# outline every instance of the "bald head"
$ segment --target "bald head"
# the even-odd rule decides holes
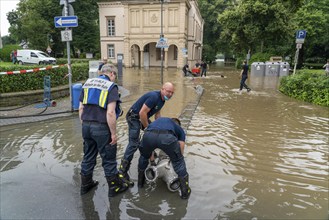
[[[168,100],[173,96],[174,92],[174,86],[171,82],[168,82],[164,83],[161,90],[161,94],[164,100]]]
[[[167,82],[163,84],[162,88],[169,89],[170,90],[174,90],[174,86],[171,82]]]

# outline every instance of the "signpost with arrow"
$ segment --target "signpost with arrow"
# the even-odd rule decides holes
[[[73,7],[68,3],[75,2],[75,0],[60,0],[60,5],[64,5],[63,12],[63,16],[59,16],[54,18],[55,27],[58,28],[65,28],[65,30],[61,32],[62,40],[64,42],[66,42],[67,46],[67,51],[68,67],[69,85],[70,97],[71,107],[71,111],[73,111],[72,90],[72,72],[71,68],[70,51],[70,41],[72,41],[72,32],[70,28],[73,27],[77,27],[78,25],[78,17],[74,16],[74,12]]]

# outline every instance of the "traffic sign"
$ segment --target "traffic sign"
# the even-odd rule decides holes
[[[156,45],[156,48],[168,48],[169,47],[167,43],[167,38],[160,38]]]
[[[72,41],[72,30],[65,30],[61,31],[61,39],[63,42]]]
[[[304,30],[298,30],[296,33],[296,39],[305,39],[306,35],[306,31]]]
[[[68,4],[67,9],[68,7],[68,12],[67,16],[74,16],[74,10],[72,5],[70,4]],[[62,12],[62,16],[63,16],[67,15],[65,13],[65,10],[66,12],[65,7],[63,7]]]
[[[297,43],[296,46],[297,49],[301,49],[302,47],[302,43]]]
[[[59,16],[54,18],[55,26],[57,28],[73,27],[77,27],[78,25],[78,17],[76,16]]]
[[[303,44],[305,40],[306,39],[296,39],[296,44]]]
[[[48,44],[47,51],[49,55],[52,51],[52,50]]]
[[[66,0],[60,0],[60,5],[64,5]],[[75,0],[67,0],[68,3],[75,2]]]

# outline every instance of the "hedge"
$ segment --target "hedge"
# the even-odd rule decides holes
[[[54,87],[63,85],[68,84],[68,70],[66,65],[61,67],[43,71],[33,72],[21,74],[0,75],[0,84],[2,85],[0,88],[0,93],[20,92],[24,91],[42,89],[44,88],[44,76],[48,74],[51,78],[51,87]],[[79,81],[86,80],[89,74],[89,63],[75,63],[71,65],[72,69],[72,83]],[[40,68],[40,66],[33,66],[15,65],[15,70],[23,70],[27,69]],[[0,67],[0,72],[5,72],[13,70],[13,66],[6,66],[4,67]]]
[[[327,75],[323,74],[309,72],[309,70],[300,70],[297,74],[283,77],[281,78],[280,83],[279,90],[284,94],[297,99],[312,103],[323,106],[329,107],[329,78]]]

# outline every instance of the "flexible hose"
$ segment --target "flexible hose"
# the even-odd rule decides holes
[[[41,101],[36,101],[25,104],[21,106],[16,107],[11,109],[0,109],[0,111],[10,111],[15,110],[26,107],[26,106],[37,103],[42,102],[43,102],[43,100]]]
[[[46,109],[44,110],[40,113],[39,114],[29,115],[12,116],[4,117],[5,116],[0,116],[0,119],[5,119],[18,118],[29,117],[44,116],[53,115],[67,113],[73,113],[73,111],[69,110],[71,111],[67,111],[59,112],[49,113],[43,114],[42,113],[45,112],[46,110]],[[40,114],[42,114],[41,116]]]

